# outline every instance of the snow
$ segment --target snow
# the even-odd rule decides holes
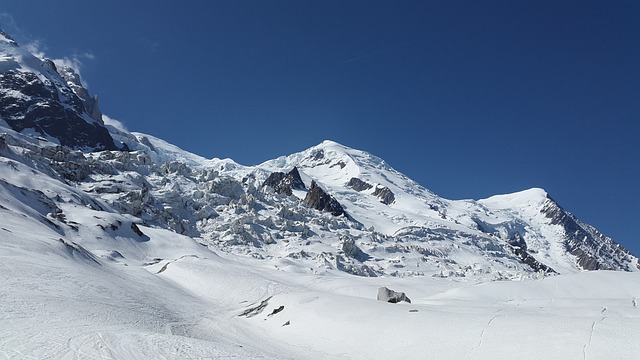
[[[479,200],[479,202],[489,207],[503,209],[519,207],[539,207],[549,196],[545,190],[537,188],[530,189],[510,194],[496,195],[486,199]]]
[[[178,161],[193,165],[203,165],[207,163],[207,159],[204,158],[181,149],[174,145],[170,144],[163,140],[148,134],[134,132],[130,133],[137,138],[135,142],[128,142],[127,145],[129,145],[132,150],[138,150],[144,148],[151,154],[155,155],[153,160],[158,163],[163,163],[169,161]],[[150,144],[153,148],[146,146],[146,144]]]
[[[137,244],[127,244],[113,237],[103,237],[101,242],[83,244],[91,252],[93,246],[111,244],[124,254],[123,263],[99,260],[99,264],[65,254],[47,231],[36,231],[21,217],[9,213],[9,222],[3,222],[0,269],[3,298],[0,307],[0,358],[120,358],[141,359],[162,358],[361,359],[381,358],[510,359],[516,354],[523,359],[556,358],[603,358],[634,359],[640,349],[640,314],[632,299],[640,297],[640,273],[590,272],[522,282],[467,283],[435,278],[361,278],[334,271],[323,275],[295,274],[271,268],[266,264],[230,256],[219,256],[188,238],[160,229],[141,228],[149,236],[144,251],[130,251]],[[413,303],[388,304],[375,300],[376,291],[380,285],[407,292]],[[266,309],[252,318],[238,315],[269,297]],[[167,257],[155,264],[146,266],[143,261],[157,256]],[[282,312],[269,316],[271,311],[284,305]],[[29,225],[30,239],[19,235],[26,233]]]
[[[373,358],[506,359],[572,358],[591,359],[607,358],[634,359],[640,350],[640,313],[636,299],[640,298],[640,273],[606,272],[582,272],[535,280],[496,282],[483,274],[468,278],[408,277],[363,278],[332,269],[321,272],[311,271],[293,259],[256,259],[224,253],[201,243],[202,239],[186,237],[164,229],[145,226],[134,216],[115,213],[103,202],[101,211],[90,204],[95,201],[88,195],[18,161],[1,158],[0,233],[0,358],[53,358],[173,359],[194,358],[288,359],[369,359]],[[380,286],[407,293],[413,303],[390,304],[375,300]],[[58,197],[64,219],[56,217],[47,199]],[[264,302],[266,307],[252,317],[240,315]],[[530,197],[514,196],[519,204],[528,204]],[[136,234],[130,225],[136,223],[143,235]]]

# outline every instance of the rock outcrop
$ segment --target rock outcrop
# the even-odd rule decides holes
[[[303,202],[308,206],[314,209],[331,213],[332,215],[336,216],[347,215],[341,204],[337,200],[327,193],[317,185],[315,181],[313,181],[309,190]]]
[[[306,188],[296,167],[294,167],[291,171],[287,173],[281,172],[274,172],[266,179],[262,185],[262,187],[270,187],[274,189],[276,193],[285,194],[291,196],[293,192],[293,189],[300,190],[305,190]]]
[[[550,219],[552,224],[562,226],[566,235],[564,244],[567,251],[576,257],[580,267],[586,270],[615,270],[624,269],[631,272],[632,255],[623,247],[591,226],[583,223],[561,207],[549,197],[545,202],[541,211],[546,217]],[[636,263],[635,266],[640,269],[640,264]]]
[[[353,189],[358,192],[367,190],[372,188],[374,186],[358,178],[354,177],[350,179],[351,180],[347,183],[347,187],[349,187]]]
[[[404,292],[397,292],[389,289],[385,287],[381,287],[378,289],[377,300],[382,301],[393,303],[397,303],[403,301],[408,302],[406,303],[411,303],[410,299],[406,296]]]
[[[381,186],[377,186],[373,194],[373,195],[378,197],[383,204],[388,205],[392,204],[395,200],[395,196],[393,192],[387,187]]]
[[[38,58],[20,47],[5,34],[2,35],[0,53],[0,117],[16,132],[32,132],[49,139],[55,139],[62,145],[70,148],[92,150],[119,150],[103,122],[97,105],[97,99],[91,97],[81,83],[79,77],[70,67],[57,67],[52,60]]]

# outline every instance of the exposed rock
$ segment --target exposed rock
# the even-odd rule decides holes
[[[354,177],[350,179],[350,180],[347,184],[347,186],[353,189],[358,192],[370,189],[374,186],[358,178]]]
[[[20,132],[30,130],[44,137],[55,138],[62,146],[85,150],[119,150],[101,119],[102,115],[98,109],[96,97],[91,97],[78,76],[70,67],[62,66],[57,67],[50,59],[41,59],[21,48],[6,34],[2,32],[2,38],[14,47],[3,53],[4,60],[13,65],[4,67],[0,75],[0,117],[14,130]]]
[[[320,160],[324,158],[324,151],[321,149],[316,149],[312,154],[312,158],[315,160]]]
[[[509,243],[513,252],[522,260],[522,262],[528,265],[535,271],[541,271],[547,274],[557,274],[557,272],[552,268],[540,262],[533,257],[528,251],[526,242],[522,236],[518,234],[515,234],[513,239]]]
[[[340,203],[334,198],[328,194],[317,185],[315,181],[313,181],[309,190],[304,200],[305,204],[310,207],[318,210],[328,212],[335,216],[346,215],[346,213]]]
[[[307,188],[302,180],[298,170],[295,166],[288,174],[287,172],[287,178],[286,178],[290,183],[291,189],[303,190]]]
[[[141,237],[145,235],[139,228],[135,223],[131,223],[131,228],[135,234],[136,232],[136,234]]]
[[[331,165],[330,164],[330,168],[332,168],[338,166],[342,169],[346,167],[346,163],[343,161],[341,160],[337,162]]]
[[[48,136],[58,139],[61,145],[73,148],[89,148],[97,150],[118,150],[113,140],[107,129],[100,123],[90,118],[86,111],[82,100],[68,88],[64,89],[56,88],[53,83],[45,84],[35,73],[10,70],[0,74],[0,89],[7,90],[0,93],[0,115],[13,130],[20,132],[26,129],[32,129],[44,136]]]
[[[244,316],[248,318],[251,317],[255,316],[259,314],[265,309],[268,304],[269,300],[273,297],[271,296],[270,296],[264,300],[258,305],[247,309],[238,315],[239,316]]]
[[[284,310],[284,305],[279,306],[281,307],[276,308],[268,315],[266,316],[270,317]]]
[[[373,194],[374,195],[380,198],[382,203],[388,205],[392,204],[395,200],[395,196],[394,194],[389,188],[381,186],[377,186]]]
[[[628,250],[616,243],[610,238],[604,235],[591,226],[583,223],[576,219],[574,216],[563,209],[556,203],[552,199],[548,198],[545,202],[541,211],[546,217],[550,219],[552,224],[562,226],[566,234],[566,239],[564,244],[568,252],[576,256],[579,266],[586,270],[606,270],[623,269],[627,271],[631,271],[633,266],[640,268],[638,264],[633,264],[630,262],[622,262],[621,259],[629,259],[632,257]]]
[[[67,81],[67,84],[82,101],[86,112],[90,115],[91,118],[103,124],[102,115],[98,106],[98,97],[96,96],[91,97],[88,92],[88,91],[84,86],[80,77],[72,68],[64,66],[62,67],[56,68],[57,72]],[[55,65],[51,61],[51,65],[55,68]]]
[[[64,246],[64,247],[67,254],[72,257],[77,257],[86,260],[90,261],[100,266],[103,266],[98,259],[94,254],[75,242],[68,242],[61,238],[57,240]]]
[[[404,292],[397,292],[389,289],[385,287],[381,287],[378,289],[377,300],[382,301],[393,303],[397,303],[403,301],[411,303],[410,299],[406,296]]]
[[[289,173],[277,172],[272,173],[264,182],[262,185],[262,187],[266,186],[274,188],[275,192],[281,194],[285,194],[291,197],[293,189],[302,190],[306,188],[300,176],[299,172],[295,166]]]

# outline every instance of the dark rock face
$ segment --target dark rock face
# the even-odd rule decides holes
[[[509,243],[510,247],[514,254],[518,256],[521,260],[535,271],[542,271],[547,274],[552,273],[554,274],[557,273],[554,269],[540,262],[533,257],[527,250],[527,245],[525,240],[521,235],[516,233],[513,239]]]
[[[389,289],[385,287],[381,287],[378,289],[377,300],[382,301],[393,303],[397,303],[402,301],[406,301],[407,303],[411,303],[410,299],[406,296],[404,292],[397,292]]]
[[[388,205],[392,204],[395,200],[395,196],[394,194],[389,188],[385,187],[376,187],[376,188],[373,194],[374,195],[380,198],[382,203]]]
[[[378,197],[382,203],[388,205],[392,204],[395,200],[395,194],[387,187],[382,186],[378,185],[374,191],[373,195]],[[374,186],[358,178],[352,177],[346,186],[351,188],[359,192],[371,189]]]
[[[323,190],[313,181],[309,190],[304,200],[305,204],[310,207],[321,211],[330,212],[333,216],[347,215],[340,203],[334,198],[328,194]]]
[[[374,186],[353,176],[347,184],[347,186],[353,189],[358,192],[370,189]]]
[[[632,255],[623,247],[591,226],[580,222],[574,216],[563,209],[551,199],[547,199],[541,211],[544,215],[550,219],[552,224],[562,226],[566,234],[566,239],[564,244],[568,252],[577,257],[578,265],[586,270],[620,270],[631,271],[633,266],[640,268],[640,264],[633,264],[632,259]]]
[[[19,132],[28,129],[32,129],[44,136],[50,136],[58,139],[61,145],[72,148],[89,148],[97,150],[117,150],[113,140],[107,129],[100,123],[90,118],[84,107],[83,101],[68,88],[64,93],[51,84],[46,84],[33,73],[14,71],[8,71],[0,74],[0,89],[5,90],[0,93],[0,115],[12,129]]]
[[[97,105],[97,98],[91,97],[82,85],[79,76],[69,67],[57,67],[50,59],[42,60],[22,49],[5,34],[1,33],[11,47],[3,55],[9,65],[0,75],[0,116],[15,131],[22,132],[29,129],[45,137],[55,138],[65,147],[87,150],[119,150],[102,121],[102,116]]]
[[[275,191],[280,194],[285,194],[291,197],[293,189],[300,190],[306,189],[304,184],[296,167],[294,167],[289,173],[277,172],[272,173],[265,181],[261,186],[268,186],[274,188]]]
[[[82,100],[86,113],[93,119],[102,124],[102,114],[98,105],[98,97],[96,96],[91,97],[88,92],[88,90],[83,86],[79,75],[69,68],[65,67],[58,69],[58,73],[62,76],[71,90]],[[53,63],[50,64],[55,67]]]

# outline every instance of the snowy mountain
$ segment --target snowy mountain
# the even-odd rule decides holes
[[[79,76],[71,68],[63,66],[57,67],[55,63],[48,59],[41,59],[23,49],[10,37],[0,29],[0,116],[8,126],[17,131],[36,134],[56,143],[73,148],[82,148],[88,150],[118,150],[104,125],[96,97],[89,97],[88,93],[81,83]]]
[[[524,358],[601,357],[615,352],[617,358],[633,358],[638,352],[639,259],[604,235],[567,212],[540,188],[478,200],[449,200],[439,197],[375,156],[331,141],[254,166],[243,166],[229,159],[204,159],[152,136],[105,125],[99,108],[74,71],[29,53],[0,31],[0,238],[1,274],[0,357],[13,358],[186,358],[226,357],[261,358],[423,358],[427,351],[440,358],[511,358],[515,350]],[[374,298],[381,285],[407,292],[413,303],[392,308]],[[502,341],[515,330],[520,339],[532,338],[532,343]],[[620,272],[586,272],[582,270],[615,270]],[[548,344],[541,353],[535,342]],[[528,280],[523,282],[497,282],[493,280]],[[615,344],[603,341],[615,335]],[[595,338],[596,326],[604,328]]]

